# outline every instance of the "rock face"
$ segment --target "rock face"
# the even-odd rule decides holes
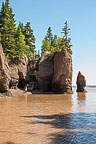
[[[25,58],[22,58],[22,59],[21,63],[17,64],[19,65],[11,64],[8,65],[7,61],[3,52],[3,49],[1,45],[0,46],[0,93],[2,93],[7,92],[8,94],[9,96],[9,93],[8,93],[10,88],[16,89],[18,85],[19,85],[19,86],[24,88],[25,82],[26,82],[27,68],[27,62],[28,64],[27,59],[25,62]]]
[[[18,85],[19,88],[24,88],[26,82],[27,68],[27,62],[28,64],[27,59],[25,62],[25,58],[22,58],[22,60],[18,65],[14,64],[11,64],[10,67],[11,73],[11,77],[10,86],[9,87],[13,89],[16,89]]]
[[[53,92],[60,93],[72,93],[72,61],[71,56],[70,56],[65,48],[63,48],[61,52],[57,52],[51,60],[50,61],[49,55],[50,57],[50,52],[48,52],[48,51],[44,53],[40,60],[38,60],[37,66],[33,67],[34,63],[33,62],[28,65],[28,60],[25,60],[25,58],[22,58],[22,62],[17,65],[10,63],[9,66],[4,55],[3,50],[1,45],[0,47],[0,93],[2,93],[7,92],[8,94],[6,95],[10,95],[10,93],[8,93],[10,88],[16,89],[18,85],[19,88],[24,88],[25,85],[28,81],[33,87],[33,81],[34,83],[34,88],[38,88],[38,85],[39,83],[39,90],[42,92],[55,91]],[[79,79],[79,83],[77,79],[78,89],[82,88],[81,87],[82,84],[83,88],[85,86],[84,82],[85,81],[81,82],[81,78],[77,78]],[[35,76],[35,73],[36,69],[38,72],[38,83],[37,82],[37,72]]]
[[[11,79],[9,84],[9,88],[14,89],[16,89],[19,82],[18,68],[17,67],[15,64],[11,64],[10,67],[11,75]]]
[[[26,57],[26,61],[24,57],[23,56],[21,63],[19,63],[18,68],[19,84],[18,86],[20,86],[18,87],[24,88],[25,84],[26,84],[27,72],[28,59]]]
[[[54,74],[52,82],[53,87],[53,91],[63,93],[72,93],[72,61],[71,56],[70,56],[65,48],[63,48],[62,51],[56,53],[54,57]]]
[[[0,91],[1,93],[6,92],[9,90],[9,83],[11,79],[10,75],[11,73],[10,74],[10,69],[6,59],[3,52],[2,46],[0,44]]]
[[[38,78],[39,88],[41,92],[50,91],[52,83],[53,69],[53,62],[48,59],[48,57],[50,54],[50,52],[45,52],[42,57],[40,61],[39,62],[39,67]]]
[[[39,79],[38,78],[39,86],[40,90],[44,92],[44,91],[48,91],[50,90],[56,93],[72,93],[72,61],[71,56],[70,56],[65,48],[63,48],[61,52],[57,52],[54,56],[53,60],[50,61],[48,58],[48,57],[50,54],[50,52],[45,52],[42,57],[39,63],[39,71],[38,75]]]
[[[77,92],[86,92],[85,88],[86,84],[86,80],[84,76],[82,75],[80,71],[79,72],[77,78],[76,85],[77,83]]]

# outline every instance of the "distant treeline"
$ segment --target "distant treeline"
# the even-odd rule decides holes
[[[22,22],[19,22],[18,26],[16,27],[15,23],[16,21],[14,18],[15,14],[13,14],[12,9],[10,6],[9,0],[4,1],[6,2],[2,2],[2,5],[0,13],[0,41],[3,47],[4,52],[8,61],[11,61],[17,63],[21,61],[22,57],[22,56],[29,57],[35,54],[35,48],[36,50],[35,44],[35,40],[36,40],[34,35],[33,30],[31,27],[31,26],[30,22],[27,22],[24,26]],[[51,27],[49,27],[46,35],[42,42],[41,52],[43,53],[46,51],[50,51],[52,55],[57,51],[59,51],[64,47],[67,49],[70,55],[72,54],[71,46],[71,39],[69,36],[69,30],[67,21],[66,20],[64,27],[65,28],[62,28],[63,37],[57,37],[57,35],[55,35],[53,36],[52,32]]]

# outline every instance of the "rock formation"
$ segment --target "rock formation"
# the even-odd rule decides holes
[[[22,58],[22,60],[18,65],[11,63],[13,64],[10,64],[11,75],[10,86],[8,87],[15,89],[16,89],[18,85],[19,88],[24,88],[24,87],[26,83],[27,68],[28,60],[25,61],[25,58]]]
[[[56,53],[54,57],[54,74],[52,82],[53,88],[54,91],[62,93],[72,93],[72,61],[71,56],[70,56],[65,48],[63,48],[62,51]]]
[[[28,85],[29,85],[28,88],[29,91],[38,90],[38,83],[37,79],[38,75],[39,64],[39,60],[41,59],[37,58],[36,60],[36,57],[32,57],[28,60],[28,64],[27,69],[28,67],[27,72],[27,77],[26,77]]]
[[[26,59],[23,57],[21,62],[19,63],[17,67],[18,69],[19,83],[18,87],[24,88],[25,85],[27,80],[27,71],[28,59],[26,57]]]
[[[46,51],[48,52],[45,52],[41,58],[40,62],[39,60],[39,64],[38,79],[39,87],[40,91],[44,92],[45,91],[50,91],[52,83],[51,85],[52,81],[53,71],[53,62],[48,59],[48,57],[50,54],[50,52]]]
[[[11,88],[16,89],[18,85],[19,85],[24,88],[24,86],[26,82],[27,66],[28,61],[26,60],[25,62],[25,58],[22,58],[21,64],[20,62],[18,65],[12,63],[8,65],[7,61],[3,52],[3,49],[1,44],[0,46],[0,93],[5,93],[6,92],[5,96],[6,95],[9,95],[7,96],[11,95],[10,91],[9,89]],[[1,97],[2,94],[0,94]]]
[[[50,61],[48,58],[48,57],[50,54],[50,52],[45,52],[42,57],[39,63],[39,68],[38,77],[39,87],[41,91],[48,91],[50,90],[56,93],[72,93],[72,61],[71,56],[70,56],[65,48],[63,48],[61,52],[57,52],[54,56],[53,60]]]
[[[84,76],[82,75],[80,71],[79,70],[76,83],[77,85],[77,92],[86,92],[85,88],[86,86],[86,80]]]
[[[12,89],[16,89],[19,82],[19,78],[17,65],[13,64],[10,65],[11,76],[10,74],[11,78],[9,85],[9,88]]]
[[[41,59],[38,60],[38,63],[31,61],[30,61],[28,65],[28,60],[25,60],[25,58],[22,58],[22,62],[17,65],[12,63],[8,65],[8,64],[4,55],[3,50],[1,45],[0,48],[0,93],[7,92],[7,95],[10,95],[9,90],[11,88],[16,89],[17,87],[24,88],[25,84],[28,82],[32,89],[31,90],[35,88],[38,88],[38,84],[39,84],[39,89],[41,92],[45,92],[52,91],[56,93],[72,93],[72,61],[71,57],[68,53],[68,52],[64,47],[61,52],[57,52],[51,59],[49,58],[50,54],[50,52],[45,52],[41,58]],[[37,84],[37,80],[35,74],[36,71],[38,71],[38,82]],[[78,86],[80,90],[80,86],[81,82],[79,79],[79,83],[77,79],[77,81]],[[84,83],[83,86],[85,86]],[[1,94],[0,94],[1,96],[3,95]],[[35,65],[36,64],[38,65]]]
[[[9,90],[9,83],[11,79],[10,74],[11,74],[9,65],[8,65],[7,61],[3,52],[2,46],[0,44],[0,91],[1,93],[6,92]]]

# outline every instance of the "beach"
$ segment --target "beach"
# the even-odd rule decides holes
[[[57,95],[51,94],[34,94],[24,93],[24,90],[20,93],[15,91],[13,93],[17,95],[13,97],[6,97],[0,98],[0,142],[1,144],[9,142],[19,144],[66,144],[84,143],[91,144],[89,143],[95,144],[96,138],[96,133],[95,135],[96,129],[96,88],[87,88],[87,93],[76,93],[76,88],[73,89],[74,94],[55,94]]]

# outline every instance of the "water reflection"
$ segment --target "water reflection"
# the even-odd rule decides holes
[[[71,114],[66,114],[50,115],[42,115],[26,116],[23,117],[27,118],[36,118],[39,120],[37,121],[31,122],[31,121],[27,124],[36,124],[51,125],[52,127],[58,129],[56,128],[62,129],[62,132],[50,134],[47,136],[49,136],[51,140],[50,144],[80,144],[84,143],[89,144],[95,144],[96,140],[96,113],[69,113]]]
[[[95,130],[96,132],[96,113],[69,113],[71,114],[66,114],[50,115],[42,115],[26,116],[23,117],[27,118],[37,118],[40,120],[32,122],[31,121],[27,123],[30,124],[43,124],[52,125],[52,127],[63,129],[71,130],[69,129],[74,130],[74,129],[77,130],[93,130],[91,131]]]
[[[79,106],[80,105],[84,105],[86,101],[86,93],[82,92],[83,93],[77,93],[77,98]]]
[[[51,140],[53,140],[49,143],[52,144],[96,144],[96,137],[94,135],[93,136],[91,132],[77,132],[71,131],[73,132],[64,132],[51,135]]]

